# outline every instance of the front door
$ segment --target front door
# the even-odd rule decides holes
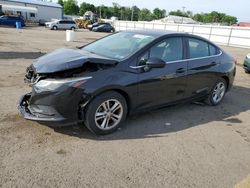
[[[161,59],[166,62],[166,66],[163,68],[153,68],[149,70],[142,70],[139,76],[138,96],[139,99],[138,104],[139,104],[138,108],[144,108],[161,105],[179,100],[185,98],[185,93],[187,82],[186,75],[187,77],[187,61],[183,60],[184,54],[183,45],[183,41],[181,37],[171,37],[173,38],[168,38],[158,43],[151,48],[144,54],[138,59],[140,65],[144,65],[147,59],[155,57]]]

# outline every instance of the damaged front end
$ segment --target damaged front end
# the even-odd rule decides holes
[[[101,61],[101,59],[96,57],[87,57],[81,54],[81,59],[75,52],[73,53],[74,57],[70,58],[69,57],[72,53],[68,54],[67,59],[63,58],[58,54],[58,50],[55,54],[60,56],[57,60],[54,56],[55,63],[48,64],[52,55],[50,54],[45,57],[38,58],[32,65],[27,68],[24,81],[32,87],[32,92],[22,96],[18,104],[18,108],[25,119],[33,120],[41,122],[46,122],[47,125],[55,126],[62,126],[75,123],[79,121],[79,108],[81,104],[90,98],[85,92],[85,84],[92,79],[96,72],[115,66],[115,63],[110,63],[112,61],[105,60]],[[65,57],[65,51],[61,51]],[[108,63],[99,63],[107,61]]]

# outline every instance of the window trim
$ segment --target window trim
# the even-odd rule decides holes
[[[182,60],[181,60],[175,62],[180,62],[181,61],[181,62],[186,61],[190,61],[202,59],[207,59],[208,58],[221,56],[223,52],[220,50],[219,51],[220,53],[216,55],[207,56],[195,58],[190,58]],[[174,61],[170,62],[173,63],[176,61]]]
[[[214,57],[218,57],[222,55],[223,54],[222,50],[219,49],[219,51],[220,53],[216,55],[208,56],[201,57],[197,58],[191,58],[175,61],[164,62],[167,64],[170,64],[180,62],[191,61],[196,60],[209,58]],[[138,65],[136,66],[129,66],[130,68],[135,69],[139,69],[144,67],[147,65]]]

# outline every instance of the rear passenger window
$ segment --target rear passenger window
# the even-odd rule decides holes
[[[211,57],[213,55],[217,55],[218,53],[218,51],[216,47],[212,45],[209,45],[210,53]]]
[[[193,58],[197,58],[202,57],[209,56],[209,46],[207,42],[201,40],[189,38],[188,40],[189,50],[190,57],[191,59]]]

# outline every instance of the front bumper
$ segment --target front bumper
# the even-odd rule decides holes
[[[78,111],[79,113],[79,102],[81,98],[79,92],[75,92],[71,90],[68,92],[50,93],[40,94],[32,92],[25,95],[21,97],[18,103],[17,107],[21,114],[25,119],[39,122],[39,123],[54,127],[73,125],[80,121]]]
[[[42,123],[46,122],[47,125],[52,126],[63,126],[68,124],[65,118],[63,117],[58,113],[44,114],[40,112],[42,111],[37,110],[36,112],[33,108],[31,111],[29,104],[29,99],[31,98],[31,94],[29,93],[30,94],[23,95],[20,99],[17,106],[19,111],[24,118],[28,120],[38,121],[38,122]],[[48,111],[55,112],[51,107],[48,107]],[[36,108],[39,109],[39,108],[40,107]],[[49,109],[50,108],[52,109]]]

